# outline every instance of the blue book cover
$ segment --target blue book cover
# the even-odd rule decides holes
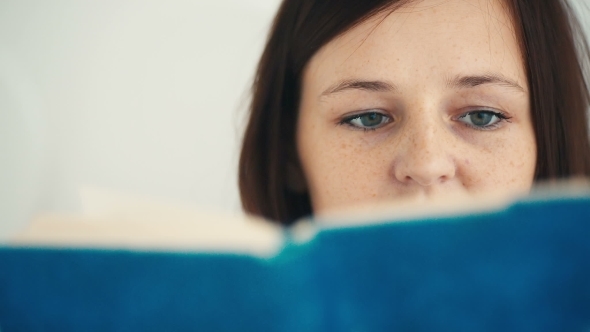
[[[282,247],[271,256],[244,253],[146,250],[70,247],[16,246],[6,245],[0,248],[0,331],[343,331],[590,331],[590,196],[526,200],[495,211],[398,222],[383,222],[345,227],[319,228],[304,241],[293,234],[295,230],[285,229]]]

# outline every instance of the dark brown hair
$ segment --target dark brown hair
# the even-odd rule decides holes
[[[288,184],[288,163],[297,165],[295,138],[302,75],[305,65],[320,48],[336,37],[369,18],[386,10],[394,10],[413,0],[284,0],[275,19],[265,48],[259,63],[253,87],[249,122],[246,129],[239,164],[239,186],[243,208],[246,212],[286,224],[312,213],[308,194],[295,192]],[[511,14],[526,69],[530,93],[530,102],[537,147],[537,160],[535,180],[541,180],[590,175],[590,147],[587,114],[590,98],[584,71],[588,62],[588,46],[580,25],[566,0],[504,0]]]

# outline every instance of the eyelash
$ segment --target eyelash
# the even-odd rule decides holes
[[[360,113],[343,118],[337,125],[346,125],[351,127],[355,130],[370,131],[374,131],[381,128],[387,124],[391,122],[392,118],[388,115],[381,112],[371,111]],[[511,117],[506,114],[502,112],[483,109],[470,111],[459,116],[455,119],[462,119],[475,113],[486,113],[496,117],[500,120],[492,124],[481,127],[472,125],[464,122],[462,123],[472,129],[477,130],[484,131],[497,129],[502,122],[510,122]],[[350,123],[354,120],[368,115],[378,115],[384,117],[387,121],[375,127],[361,127]]]
[[[475,130],[484,131],[492,130],[496,129],[504,122],[510,122],[511,117],[506,114],[502,112],[489,110],[485,109],[480,109],[476,110],[470,111],[459,116],[457,119],[462,119],[475,113],[485,113],[490,114],[498,118],[499,120],[493,124],[480,127],[476,126],[463,122],[467,126]]]
[[[346,125],[351,127],[355,130],[370,131],[374,131],[382,127],[391,122],[392,117],[381,112],[373,111],[368,111],[366,112],[360,113],[345,117],[337,125]],[[355,125],[350,122],[354,120],[368,115],[378,115],[384,117],[387,121],[375,127],[360,127]]]

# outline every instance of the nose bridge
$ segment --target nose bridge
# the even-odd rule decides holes
[[[435,153],[441,153],[440,148],[445,148],[440,140],[445,140],[444,125],[436,105],[429,105],[425,102],[418,104],[410,105],[407,110],[407,116],[402,127],[402,143],[404,146],[405,154],[404,159],[415,159],[428,158],[428,156],[434,157]]]
[[[404,183],[413,182],[423,186],[428,186],[451,179],[455,174],[455,168],[453,154],[454,145],[453,137],[448,131],[444,122],[440,116],[440,112],[422,107],[422,109],[413,111],[413,116],[407,118],[401,137],[401,149],[398,144],[398,152],[393,165],[396,179]]]
[[[440,140],[444,140],[443,134],[444,134],[440,127],[441,126],[438,120],[431,114],[424,114],[422,115],[415,116],[408,121],[408,132],[406,136],[408,140],[409,147],[414,157],[425,157],[441,151],[437,151],[438,145],[442,145]]]

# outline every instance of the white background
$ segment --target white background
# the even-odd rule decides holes
[[[73,0],[1,0],[0,5],[0,237],[14,231],[34,215],[43,212],[75,213],[80,211],[79,189],[86,186],[109,189],[117,192],[159,198],[185,205],[203,207],[212,210],[239,212],[236,169],[241,131],[243,127],[249,86],[273,16],[280,0],[107,0],[95,1]],[[585,9],[584,20],[590,22]]]

